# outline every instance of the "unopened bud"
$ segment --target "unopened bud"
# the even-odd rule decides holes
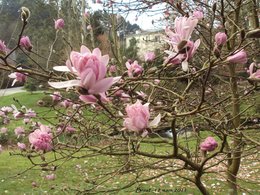
[[[22,7],[21,10],[21,17],[22,21],[27,21],[30,16],[30,10],[26,7]]]
[[[215,12],[217,7],[217,4],[215,2],[212,7],[212,11]]]

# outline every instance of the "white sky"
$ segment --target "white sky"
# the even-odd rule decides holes
[[[136,22],[136,15],[139,13],[135,11],[131,11],[127,16],[128,17],[124,18],[132,24],[136,23],[137,24],[144,30],[151,30],[160,29],[164,26],[159,26],[158,24],[154,25],[152,23],[153,19],[155,22],[160,19],[163,18],[163,14],[155,14],[151,12],[147,12],[142,14],[138,16],[138,20]],[[89,5],[93,11],[102,10],[103,8],[102,4],[97,4],[92,2],[92,0],[88,0],[88,3]],[[155,6],[150,10],[156,10],[161,8],[163,7]],[[127,15],[123,15],[124,17]]]

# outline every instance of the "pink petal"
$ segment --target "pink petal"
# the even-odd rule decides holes
[[[121,78],[121,76],[117,76],[119,77],[113,77],[113,84],[117,83]]]
[[[79,99],[88,104],[92,104],[97,102],[97,100],[95,96],[91,95],[81,95],[80,94]]]
[[[64,88],[75,86],[80,86],[80,80],[68,80],[70,81],[56,82],[48,82],[48,83],[51,87],[59,89]]]
[[[157,127],[161,119],[161,114],[158,114],[154,119],[154,120],[149,123],[149,127],[152,127],[153,128]]]
[[[103,65],[104,64],[106,67],[109,61],[109,55],[105,55],[101,57],[101,61]]]
[[[101,59],[101,52],[99,48],[95,48],[92,53],[94,55],[99,59]]]
[[[82,54],[91,53],[91,52],[86,46],[82,45],[80,49],[80,51]]]
[[[106,78],[99,81],[91,88],[89,89],[89,93],[92,94],[97,94],[105,92],[113,85],[113,77],[108,77],[110,78]]]
[[[70,72],[71,70],[66,66],[55,66],[52,68],[56,71],[63,72]]]

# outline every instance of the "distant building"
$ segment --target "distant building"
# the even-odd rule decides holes
[[[156,52],[163,51],[165,48],[166,43],[165,40],[164,35],[165,37],[164,31],[149,32],[145,32],[137,31],[135,34],[129,35],[126,36],[126,48],[130,46],[130,40],[134,38],[135,38],[137,42],[138,52],[138,57],[143,60],[144,58],[144,54],[148,51],[152,51]]]

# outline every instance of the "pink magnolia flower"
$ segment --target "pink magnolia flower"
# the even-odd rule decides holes
[[[157,86],[160,82],[160,80],[159,79],[155,79],[154,82]]]
[[[54,92],[54,93],[49,96],[51,96],[53,101],[56,102],[61,100],[62,98],[62,96],[60,92]]]
[[[0,115],[1,117],[5,117],[7,113],[4,112],[0,110]]]
[[[14,133],[15,131],[15,136],[16,134],[19,139],[20,136],[24,136],[25,135],[25,131],[23,127],[17,127],[16,129],[15,127]]]
[[[218,146],[218,144],[213,137],[207,137],[200,145],[200,150],[203,151],[211,151],[215,150]]]
[[[80,87],[86,90],[84,95],[98,94],[106,92],[112,85],[120,79],[120,77],[114,77],[105,78],[107,71],[107,65],[109,61],[109,56],[107,55],[102,56],[100,49],[96,48],[91,52],[86,46],[81,46],[81,53],[72,51],[70,55],[70,60],[67,60],[66,65],[68,66],[58,66],[54,67],[55,70],[60,71],[69,71],[73,73],[77,76],[77,79],[68,81],[60,82],[49,82],[49,85],[55,88],[66,88],[76,86]]]
[[[18,142],[17,145],[19,149],[23,151],[26,150],[26,145],[23,143]]]
[[[142,105],[140,101],[135,102],[137,103],[131,105],[127,105],[126,110],[127,116],[124,120],[124,125],[127,130],[139,133],[145,133],[147,128],[156,127],[160,121],[161,117],[160,113],[152,122],[149,122],[150,116],[149,107],[149,103]]]
[[[13,111],[13,108],[8,106],[5,106],[1,108],[1,112],[2,111],[5,113],[9,113]]]
[[[20,46],[25,48],[26,50],[31,51],[32,47],[32,45],[28,36],[23,36],[20,40],[19,46],[20,44]]]
[[[34,111],[31,109],[27,109],[25,114],[23,115],[28,118],[32,118],[36,117],[36,115],[35,111]]]
[[[173,32],[167,27],[165,31],[166,34],[169,38],[168,42],[172,44],[177,46],[180,43],[185,40],[186,41],[188,41],[190,38],[192,33],[197,25],[198,21],[199,20],[193,17],[177,17],[175,20],[174,31],[176,32]]]
[[[129,102],[130,100],[130,95],[126,93],[123,92],[121,95],[121,98],[120,99],[124,102]]]
[[[8,77],[12,79],[14,79],[12,83],[12,85],[13,87],[15,83],[18,82],[24,83],[26,81],[27,77],[25,74],[19,72],[15,72],[8,75]],[[18,70],[22,70],[22,68],[18,68]]]
[[[169,29],[169,27],[165,28],[165,32],[168,37],[167,41],[170,45],[172,49],[165,51],[169,55],[164,63],[180,64],[181,62],[183,71],[187,71],[188,69],[188,60],[192,58],[195,52],[199,46],[200,45],[200,41],[199,39],[194,42],[189,40],[191,37],[191,35],[195,28],[198,22],[198,19],[197,19],[192,16],[188,17],[177,17],[175,20],[174,32]]]
[[[115,65],[111,65],[109,68],[109,72],[111,73],[115,73],[117,70],[117,69]]]
[[[170,13],[167,9],[165,12],[164,10],[164,16],[167,20],[170,16]]]
[[[68,99],[63,100],[65,101],[60,102],[60,105],[66,108],[67,108],[73,105],[72,101]]]
[[[49,127],[44,125],[40,125],[40,129],[37,129],[33,132],[29,134],[29,141],[33,147],[37,150],[48,151],[52,149],[52,138],[53,138]]]
[[[8,132],[6,131],[9,130],[5,127],[2,127],[0,130],[0,133],[4,134]]]
[[[235,63],[244,64],[247,62],[247,54],[244,50],[243,48],[242,50],[234,52],[236,53],[232,55],[228,57],[227,56],[227,61],[231,63]]]
[[[20,111],[14,111],[13,113],[13,117],[16,119],[23,118],[24,117],[24,113]]]
[[[30,118],[24,118],[23,120],[24,124],[27,124],[32,121],[31,120]]]
[[[45,179],[48,180],[55,180],[56,176],[53,172],[52,174],[48,175],[45,176]]]
[[[142,97],[143,99],[147,97],[147,93],[146,95],[145,93],[141,91],[137,92],[139,91],[136,92],[138,96]]]
[[[89,11],[85,11],[84,15],[86,18],[90,16],[90,12]]]
[[[220,46],[224,45],[227,41],[227,35],[223,32],[218,32],[215,36],[215,41],[218,47],[219,46]]]
[[[193,17],[199,20],[203,19],[204,16],[202,11],[194,11],[193,13]]]
[[[250,64],[249,69],[247,72],[250,74],[249,79],[258,81],[259,79],[260,81],[260,64],[258,64],[258,65],[254,62]],[[256,69],[255,71],[253,70]]]
[[[141,74],[142,74],[143,70],[143,68],[139,65],[137,61],[135,61],[132,63],[130,64],[127,60],[126,64],[125,64],[128,70],[128,76],[131,77],[137,76]]]
[[[92,30],[92,26],[90,25],[88,25],[87,28],[87,30],[90,30],[88,31]]]
[[[69,125],[69,126],[66,127],[65,130],[67,133],[71,134],[75,132],[77,130],[75,128]]]
[[[164,51],[169,55],[166,60],[167,63],[175,64],[179,64],[181,63],[183,71],[187,71],[188,69],[188,60],[190,60],[194,55],[200,44],[200,39],[196,40],[194,44],[192,41],[188,41],[185,49],[184,53],[177,53],[174,51],[169,51],[171,50]],[[179,50],[178,52],[180,52]]]
[[[4,54],[5,55],[7,51],[7,48],[5,44],[1,39],[0,41],[0,53]]]
[[[146,53],[144,57],[146,62],[152,62],[155,58],[156,57],[154,52],[149,51],[149,52]]]
[[[58,30],[63,29],[65,24],[63,19],[61,18],[56,20],[55,21],[55,29]]]

